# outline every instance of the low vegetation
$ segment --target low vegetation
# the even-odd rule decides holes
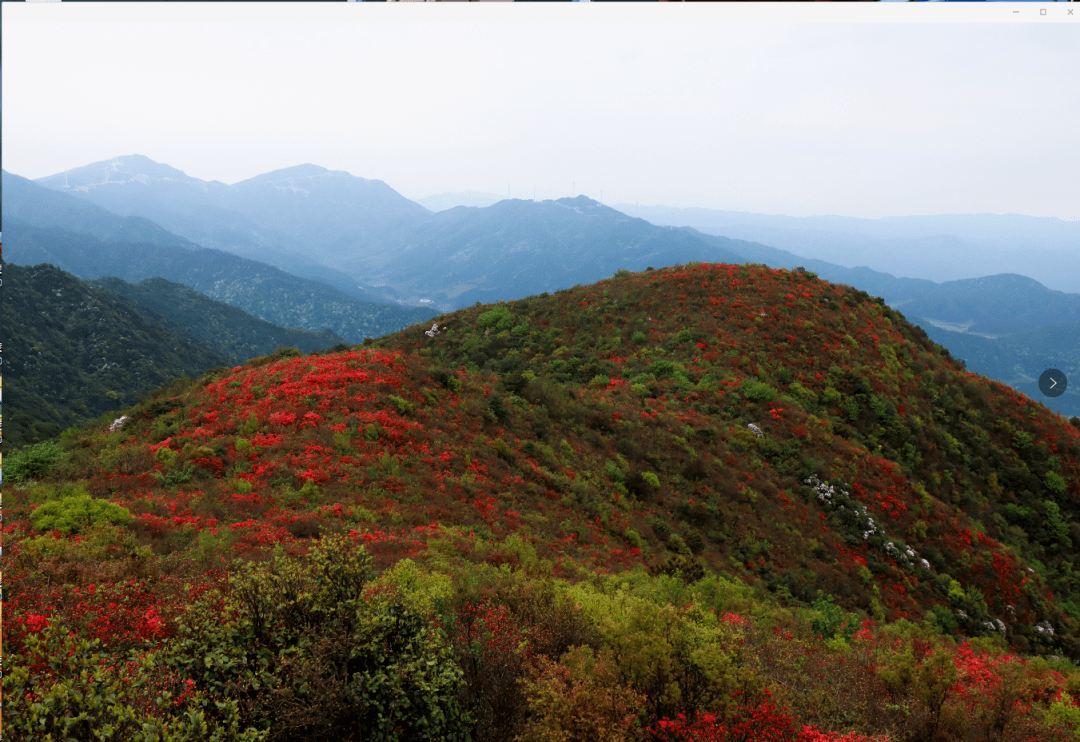
[[[24,449],[20,481],[6,492],[6,649],[19,671],[5,673],[6,721],[12,734],[60,730],[64,717],[91,720],[71,736],[88,739],[106,723],[147,739],[165,729],[177,739],[766,740],[1067,740],[1080,736],[1077,554],[1080,430],[1007,387],[963,371],[898,314],[859,292],[818,281],[812,274],[751,266],[693,265],[629,274],[547,296],[454,312],[429,323],[352,348],[313,356],[287,349],[157,391],[123,412],[127,420],[68,431],[47,449]]]

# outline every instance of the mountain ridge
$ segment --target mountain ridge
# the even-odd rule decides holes
[[[1080,299],[1030,281],[989,276],[936,283],[923,279],[900,278],[865,267],[852,268],[800,256],[779,247],[709,234],[690,227],[656,226],[628,216],[632,209],[602,209],[585,197],[537,202],[506,198],[486,207],[456,207],[431,214],[415,204],[409,216],[381,221],[376,227],[352,229],[331,213],[352,207],[309,191],[311,183],[333,180],[367,186],[382,181],[370,181],[309,163],[242,180],[251,187],[248,216],[228,211],[242,222],[226,225],[224,206],[200,215],[220,225],[214,231],[186,224],[186,235],[242,255],[256,255],[297,274],[323,281],[358,299],[386,303],[424,305],[442,311],[480,301],[507,300],[595,281],[618,268],[635,269],[698,260],[737,262],[748,260],[791,269],[801,265],[832,281],[841,281],[882,297],[915,321],[922,321],[939,342],[968,349],[980,358],[971,368],[1012,380],[1028,394],[1038,394],[1027,378],[1037,377],[1047,363],[1058,363],[1074,374],[1067,348],[1080,342],[1080,335],[1061,336],[1061,348],[1039,359],[1033,347],[1017,346],[1028,338],[1043,348],[1032,333],[1049,326],[1066,327],[1080,309]],[[685,209],[682,213],[711,215],[737,225],[748,220],[789,225],[810,224],[816,240],[849,233],[835,231],[849,228],[873,239],[939,240],[923,246],[939,255],[952,249],[939,241],[981,239],[998,231],[1015,235],[1046,222],[1048,238],[1072,227],[1065,222],[991,215],[947,215],[866,220],[837,217],[797,218]],[[961,327],[975,336],[1008,338],[1026,364],[1022,375],[1004,374],[998,359],[1005,352],[956,335],[939,335],[933,325]],[[321,244],[305,251],[278,228],[285,225]],[[1071,398],[1045,401],[1062,414],[1073,414],[1078,408]],[[337,219],[336,226],[298,231],[296,221],[323,224]],[[252,210],[268,189],[286,202],[269,201]],[[268,215],[278,220],[273,229],[255,224]],[[316,211],[308,213],[295,204],[306,203]],[[245,230],[259,232],[258,240],[248,237]],[[274,316],[281,325],[297,322]],[[368,221],[370,209],[356,217]]]

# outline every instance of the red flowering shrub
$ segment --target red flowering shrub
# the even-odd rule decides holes
[[[764,690],[762,699],[756,703],[734,705],[725,714],[699,713],[690,722],[683,713],[674,720],[662,718],[649,731],[656,742],[790,742],[794,736],[792,719],[774,703],[768,690]],[[740,694],[736,693],[736,704]]]

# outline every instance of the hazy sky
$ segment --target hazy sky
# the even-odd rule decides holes
[[[918,24],[640,23],[609,13],[524,16],[473,5],[417,17],[441,20],[382,22],[390,8],[348,6],[356,23],[149,22],[150,10],[123,10],[140,4],[113,4],[112,15],[145,20],[72,22],[75,13],[3,4],[3,168],[32,179],[119,155],[142,154],[199,178],[231,183],[275,169],[308,162],[383,181],[410,198],[473,189],[525,199],[568,196],[574,190],[602,200],[794,214],[890,215],[987,212],[1080,218],[1080,153],[1074,134],[1080,121],[1080,36],[1066,25]],[[176,15],[188,4],[167,4]],[[30,17],[57,22],[18,22]]]

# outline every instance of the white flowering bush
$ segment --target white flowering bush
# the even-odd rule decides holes
[[[917,552],[911,547],[898,540],[885,541],[885,534],[870,514],[866,506],[854,501],[850,492],[842,486],[829,484],[812,475],[803,481],[812,491],[815,498],[823,505],[830,510],[841,524],[847,527],[849,544],[854,545],[859,540],[868,542],[870,546],[881,549],[900,566],[915,569],[920,566],[927,571],[932,571],[927,560],[918,558]]]

